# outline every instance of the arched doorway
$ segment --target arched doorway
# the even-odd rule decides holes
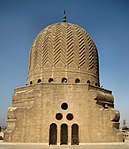
[[[72,127],[72,134],[71,138],[72,136],[71,141],[72,141],[71,144],[74,145],[79,145],[79,134],[78,133],[79,129],[77,124],[73,124]]]
[[[57,125],[54,123],[53,122],[50,126],[49,133],[49,145],[51,144],[55,145],[54,144],[56,145],[57,143]]]
[[[63,145],[64,143],[64,145],[68,144],[68,126],[66,124],[62,124],[61,127],[61,131],[60,136],[61,134],[61,139],[59,140],[61,140],[60,144]]]

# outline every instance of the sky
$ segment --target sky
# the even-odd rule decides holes
[[[14,89],[25,85],[27,80],[28,70],[28,58],[30,49],[33,42],[37,35],[41,30],[49,25],[59,22],[62,22],[62,17],[65,8],[67,17],[67,22],[79,25],[87,31],[90,35],[94,41],[97,47],[99,55],[100,77],[100,83],[103,88],[111,90],[114,97],[115,103],[115,109],[120,110],[121,118],[120,122],[122,123],[123,119],[125,119],[129,127],[129,0],[0,0],[0,125],[6,125],[7,109],[12,103],[12,97]]]

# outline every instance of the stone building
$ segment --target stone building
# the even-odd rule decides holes
[[[122,130],[123,136],[123,142],[129,142],[129,129],[126,124],[126,120],[124,118],[123,122],[123,126],[121,132]]]
[[[0,125],[0,142],[3,142],[4,131]]]
[[[26,86],[15,89],[13,94],[12,105],[8,110],[7,123],[7,127],[5,134],[4,141],[9,142],[37,142],[49,144],[68,144],[75,145],[91,142],[119,142],[123,140],[121,132],[119,130],[119,122],[120,114],[118,110],[114,110],[114,98],[111,91],[100,87],[99,76],[99,64],[97,48],[95,44],[89,35],[84,29],[77,25],[65,22],[61,22],[48,26],[39,33],[35,39],[30,50],[28,69],[28,78]]]

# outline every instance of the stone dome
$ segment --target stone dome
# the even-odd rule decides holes
[[[60,22],[62,23],[57,23],[49,26],[42,30],[37,36],[34,41],[30,50],[29,60],[28,73],[28,79],[27,83],[28,85],[33,84],[40,83],[38,82],[49,83],[51,82],[56,83],[89,83],[93,85],[99,86],[99,75],[98,54],[97,49],[93,41],[89,35],[84,29],[77,25],[65,22]]]

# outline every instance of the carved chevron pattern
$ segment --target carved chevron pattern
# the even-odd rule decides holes
[[[33,44],[32,49],[31,47],[30,58],[30,70],[34,70],[35,67],[37,62],[37,55],[38,53],[36,48],[37,46],[36,47],[37,43],[38,40],[36,39]]]
[[[41,60],[42,58],[42,68],[47,62],[52,65],[53,59],[53,48],[52,44],[53,46],[52,32],[48,31],[46,31],[46,34],[44,38],[42,39],[41,39],[43,43],[42,44],[42,51],[41,49],[42,53],[41,56],[42,54]]]
[[[73,51],[74,47],[74,44],[73,46],[74,41],[73,40],[73,36],[71,28],[71,26],[68,26],[67,29],[67,33],[66,31],[67,37],[66,41],[67,40],[66,44],[67,48],[66,46],[67,50],[67,65],[70,65],[74,60],[74,49]]]
[[[97,49],[95,45],[94,45],[96,53],[95,51],[95,60],[94,65],[95,63],[95,67],[96,75],[97,73],[99,77],[99,64],[98,53],[96,49]]]
[[[61,36],[60,31],[61,33],[61,28],[57,27],[56,27],[55,31],[55,35],[54,46],[54,60],[53,65],[55,65],[60,61],[61,57]]]
[[[63,64],[62,67],[72,66],[72,67],[76,66],[78,68],[84,68],[87,70],[91,70],[94,68],[97,73],[98,69],[98,59],[97,50],[94,43],[91,38],[85,30],[78,26],[73,24],[67,23],[61,22],[63,23],[59,23],[49,26],[40,32],[34,42],[31,49],[29,61],[29,70],[33,70],[37,68],[39,69],[49,67],[58,67],[58,64]]]
[[[55,65],[59,64],[57,63],[61,61],[63,64],[66,64],[66,36],[65,38],[66,32],[65,34],[66,30],[65,32],[65,27],[61,26],[60,28],[60,25],[57,25],[55,31],[54,47],[54,60],[53,64]]]
[[[79,67],[80,67],[86,63],[86,57],[85,44],[83,35],[82,30],[79,29],[81,28],[77,28],[78,39],[79,45]]]
[[[67,28],[67,65],[69,66],[73,63],[77,68],[79,64],[79,51],[78,38],[76,28],[76,26],[72,26],[70,24]]]
[[[89,70],[90,70],[94,69],[94,73],[99,74],[99,67],[98,58],[98,54],[97,49],[93,41],[89,35],[87,33],[87,39],[89,47]]]
[[[41,66],[42,58],[42,51],[39,49],[42,49],[42,43],[41,45],[42,41],[40,37],[39,40],[37,42],[35,51],[37,51],[37,55],[36,60],[37,58],[35,65],[35,67],[38,67],[38,70]]]
[[[89,70],[91,70],[94,66],[94,46],[92,41],[89,35],[87,33],[87,39],[89,47]]]

